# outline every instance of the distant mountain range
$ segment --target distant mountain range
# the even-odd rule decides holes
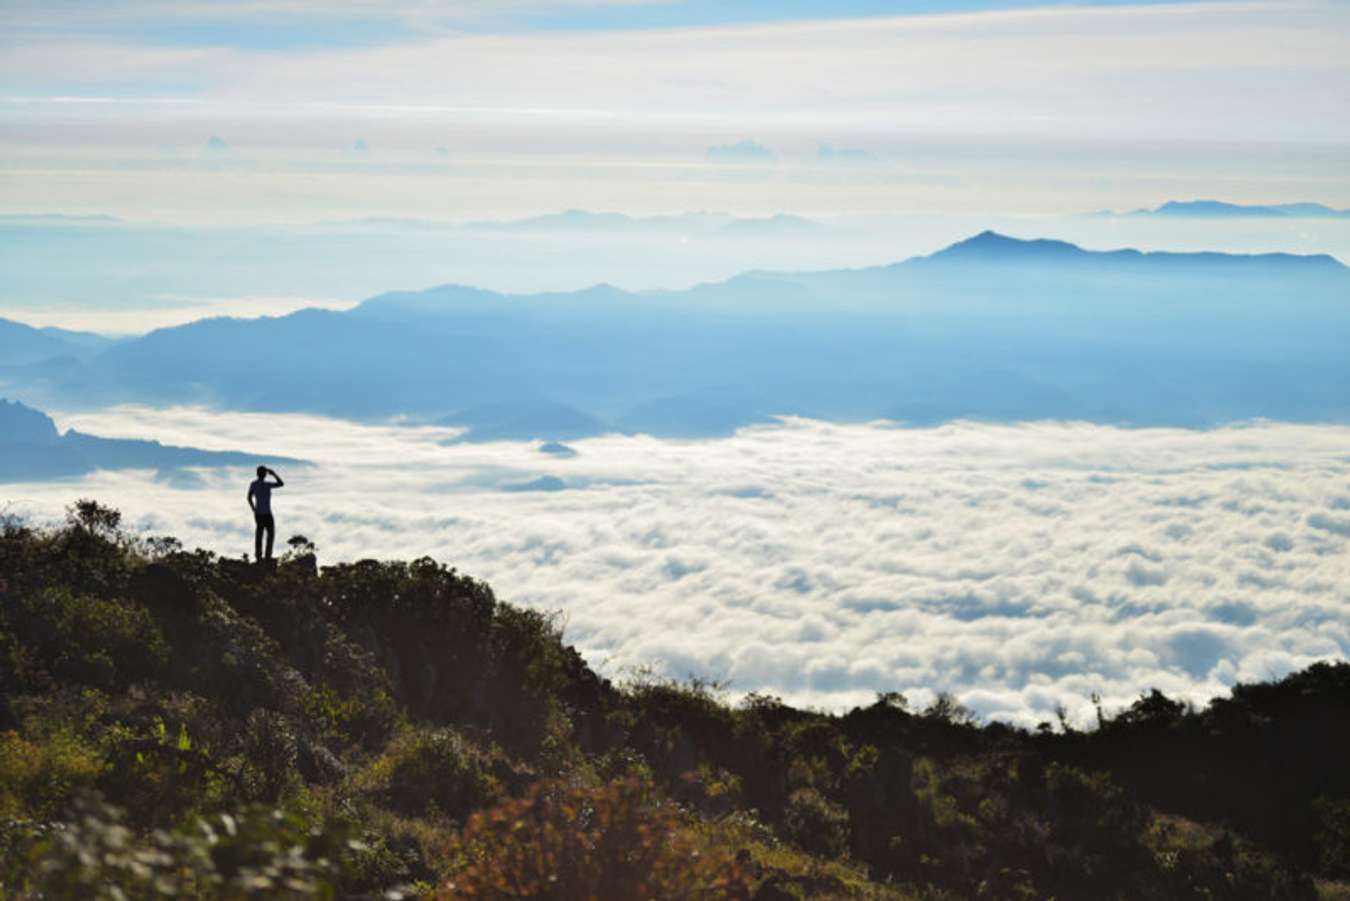
[[[52,327],[36,328],[6,319],[0,319],[0,368],[18,366],[45,361],[64,356],[74,359],[82,359],[93,355],[114,343],[113,339],[91,333],[71,331]]]
[[[1350,421],[1350,270],[1327,255],[1101,252],[1054,240],[1025,241],[986,231],[926,257],[880,267],[803,273],[755,272],[681,291],[630,293],[604,284],[579,292],[511,295],[454,285],[377,296],[348,311],[306,310],[278,318],[205,320],[118,343],[85,360],[66,357],[8,373],[34,396],[53,396],[65,405],[120,402],[205,403],[234,409],[311,411],[358,419],[394,417],[464,426],[463,440],[571,440],[616,429],[680,437],[713,436],[789,413],[836,420],[890,419],[926,424],[966,417],[1009,421],[1047,418],[1196,426],[1260,417],[1307,421]]]
[[[1124,215],[1139,217],[1196,218],[1350,218],[1350,210],[1338,210],[1319,203],[1306,202],[1268,205],[1244,205],[1212,200],[1193,200],[1189,201],[1170,201],[1152,209],[1139,209]],[[1109,212],[1105,215],[1117,215]]]
[[[191,481],[191,474],[181,472],[184,467],[252,466],[259,463],[299,465],[304,460],[231,451],[212,451],[161,444],[157,441],[103,438],[69,429],[62,435],[49,415],[20,403],[0,399],[0,482],[32,481],[78,476],[101,469],[157,469],[161,478],[182,483]]]
[[[1158,270],[1182,274],[1200,272],[1223,275],[1243,271],[1264,275],[1277,275],[1282,272],[1297,276],[1319,271],[1344,272],[1346,267],[1328,254],[1305,255],[1282,253],[1240,254],[1212,252],[1191,252],[1141,251],[1134,249],[1090,251],[1068,242],[1049,239],[1024,240],[986,231],[927,257],[925,261],[979,266],[988,264],[1024,266],[1028,265],[1066,267],[1080,266],[1098,270],[1109,270],[1124,275],[1153,270]]]

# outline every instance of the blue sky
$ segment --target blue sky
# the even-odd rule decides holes
[[[525,11],[512,15],[486,16],[477,21],[468,20],[461,24],[464,28],[566,30],[603,30],[692,27],[911,15],[926,15],[1050,7],[1148,5],[1137,0],[975,0],[837,0],[833,3],[810,0],[675,0],[668,2],[606,5],[584,8]]]
[[[306,50],[327,47],[368,47],[413,40],[444,30],[489,33],[532,31],[595,31],[702,27],[872,17],[962,13],[1035,8],[1150,5],[1168,0],[838,0],[829,3],[816,0],[601,0],[528,0],[524,2],[435,2],[416,5],[389,3],[309,3],[302,0],[261,0],[238,3],[207,0],[170,5],[151,3],[129,4],[69,0],[53,3],[12,3],[9,32],[0,41],[12,43],[50,34],[139,41],[174,46],[225,46],[268,51]]]
[[[136,3],[20,1],[9,5],[0,63],[0,212],[110,213],[130,218],[303,220],[381,215],[458,219],[526,215],[567,208],[616,209],[638,214],[712,208],[753,215],[906,212],[1058,213],[1151,206],[1177,196],[1267,203],[1309,200],[1350,207],[1350,5],[1338,0],[1247,0],[1160,4],[1110,2],[1032,5],[1006,0],[659,2],[655,0],[443,0],[411,4],[382,0],[140,0]],[[768,152],[737,157],[708,149],[755,145]]]

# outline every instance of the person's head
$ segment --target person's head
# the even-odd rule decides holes
[[[258,479],[262,479],[266,476],[267,472],[267,467],[260,465],[256,470]]]

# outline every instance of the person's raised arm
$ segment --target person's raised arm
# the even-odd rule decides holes
[[[284,487],[284,482],[281,478],[276,472],[276,471],[269,468],[268,471],[275,481],[275,487]]]

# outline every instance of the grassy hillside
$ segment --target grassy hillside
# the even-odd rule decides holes
[[[714,685],[639,679],[617,687],[592,672],[548,615],[498,601],[488,586],[431,559],[317,566],[313,546],[299,537],[278,567],[267,569],[123,532],[115,511],[81,500],[62,529],[36,529],[11,521],[0,531],[0,898],[118,897],[762,898],[1305,898],[1350,896],[1341,880],[1350,876],[1350,664],[1318,665],[1274,683],[1241,686],[1201,711],[1147,690],[1128,711],[1104,712],[1091,732],[1045,723],[1037,733],[974,721],[953,697],[916,712],[895,694],[839,716],[797,709],[758,694],[730,706]]]

